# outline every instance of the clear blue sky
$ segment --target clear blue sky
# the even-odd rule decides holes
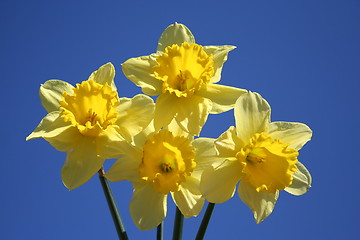
[[[310,171],[313,177],[313,186],[307,194],[299,197],[282,192],[272,215],[261,224],[256,225],[251,212],[236,195],[230,201],[216,206],[205,239],[220,239],[223,235],[228,239],[354,239],[358,234],[357,220],[360,213],[359,174],[359,102],[358,94],[360,75],[360,1],[307,0],[299,1],[142,1],[117,1],[113,0],[91,1],[87,0],[67,1],[19,1],[1,0],[0,8],[1,127],[1,156],[0,230],[2,239],[116,239],[116,232],[97,176],[76,190],[69,191],[62,185],[60,173],[65,157],[64,153],[58,152],[42,139],[25,142],[25,137],[35,128],[46,112],[41,106],[38,91],[40,84],[50,79],[60,79],[74,84],[86,80],[89,74],[103,64],[110,61],[115,65],[117,72],[115,79],[120,96],[132,97],[142,91],[123,76],[120,64],[129,58],[153,53],[156,49],[159,36],[170,23],[179,22],[189,27],[200,45],[237,45],[237,49],[231,52],[223,70],[222,84],[243,88],[260,93],[272,106],[272,121],[294,121],[306,123],[313,129],[313,138],[300,152],[300,160]],[[139,232],[130,218],[128,207],[132,191],[131,185],[125,181],[111,184],[130,239],[155,239],[156,230]],[[216,138],[231,125],[234,125],[233,111],[218,115],[211,115],[202,132],[202,136]],[[203,214],[204,209],[199,217],[185,220],[183,238],[193,240]],[[173,226],[174,204],[169,200],[168,216],[165,222],[165,237],[170,240]]]

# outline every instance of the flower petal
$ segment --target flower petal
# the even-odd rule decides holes
[[[27,141],[32,139],[41,137],[48,141],[55,148],[60,151],[67,151],[73,148],[79,140],[81,138],[81,134],[80,134],[75,127],[71,126],[71,123],[67,122],[64,122],[61,116],[61,111],[53,111],[48,114],[44,117],[40,123],[36,128],[26,139]]]
[[[235,127],[231,126],[231,127],[219,136],[219,138],[215,140],[215,146],[219,156],[224,157],[235,157],[236,155],[244,145],[244,142],[237,136],[236,129]]]
[[[242,89],[238,88],[221,85],[215,84],[209,84],[197,91],[197,95],[211,100],[213,104],[212,108],[210,113],[215,114],[224,112],[233,109],[236,101],[239,97],[242,94],[247,92],[247,90]]]
[[[185,25],[176,23],[168,26],[163,32],[159,39],[158,43],[157,52],[164,52],[166,47],[169,46],[173,46],[171,45],[176,44],[180,46],[183,42],[194,43],[195,43],[195,39],[192,33],[191,32]]]
[[[270,117],[271,109],[269,105],[266,100],[262,98],[260,94],[251,92],[247,92],[249,93],[242,94],[236,102],[235,105],[234,112],[235,116],[237,133],[238,137],[246,143],[257,133],[265,132],[267,128],[270,121]]]
[[[300,150],[304,144],[310,140],[312,136],[312,130],[306,125],[302,123],[292,122],[273,122],[269,124],[268,134],[274,138],[279,138],[282,142],[290,144],[290,147],[295,149],[296,150]]]
[[[266,219],[272,212],[274,208],[276,202],[278,198],[279,193],[278,190],[275,194],[263,192],[258,192],[252,187],[248,184],[242,181],[239,186],[238,193],[242,201],[253,211],[255,220],[256,220],[256,223],[259,223]]]
[[[214,69],[215,73],[213,77],[211,78],[210,82],[213,83],[219,82],[221,78],[221,73],[223,66],[223,65],[227,60],[228,53],[232,50],[236,48],[235,46],[225,45],[221,46],[203,46],[204,51],[209,55],[213,55],[214,65]]]
[[[173,199],[177,206],[180,210],[183,215],[187,218],[191,217],[196,216],[200,213],[204,204],[204,198],[203,198],[199,189],[199,185],[200,183],[198,179],[191,177],[187,177],[185,182],[183,182],[180,186],[180,190],[176,192],[172,193],[172,195]]]
[[[167,129],[168,130],[175,136],[182,136],[189,139],[193,140],[193,136],[188,133],[189,132],[184,131],[184,129],[177,123],[175,119],[174,119],[168,124]]]
[[[143,92],[148,95],[155,96],[161,94],[162,86],[162,82],[154,77],[154,75],[150,72],[153,66],[157,65],[156,58],[153,54],[148,56],[145,56],[134,58],[129,59],[122,64],[122,69],[125,76],[135,84],[140,87],[141,87]]]
[[[214,143],[215,139],[207,138],[198,138],[194,140],[192,144],[195,149],[195,158],[196,166],[192,174],[192,176],[196,178],[200,178],[203,171],[210,167],[211,167],[212,164],[217,163],[216,165],[218,165],[226,159],[221,157],[217,156],[217,151],[216,151]]]
[[[139,173],[139,166],[141,162],[142,158],[142,150],[129,144],[128,145],[128,150],[126,154],[125,154],[113,164],[109,171],[105,173],[105,177],[111,182],[118,181],[126,180],[134,182],[139,180],[138,171]]]
[[[111,64],[110,62],[103,65],[97,70],[95,71],[90,75],[88,80],[93,80],[98,83],[104,85],[106,84],[104,83],[108,83],[109,87],[110,85],[115,92],[117,89],[114,82],[115,73],[115,69],[112,63]]]
[[[144,145],[148,138],[151,133],[155,132],[154,124],[153,122],[155,121],[151,121],[149,125],[142,131],[133,138],[133,142],[135,146],[142,147]]]
[[[178,113],[175,118],[179,125],[186,131],[195,136],[199,135],[202,128],[205,123],[212,108],[212,102],[208,99],[196,96],[192,96],[191,98],[180,98],[177,102],[176,109]]]
[[[147,127],[153,118],[154,111],[155,107],[153,100],[149,97],[143,94],[139,94],[132,98],[120,98],[120,104],[117,108],[118,115],[116,124],[123,130],[128,133],[124,133],[124,136],[130,135],[132,137],[140,132]]]
[[[156,100],[155,108],[154,121],[154,125],[157,130],[168,125],[172,120],[174,117],[176,113],[176,108],[178,100],[178,98],[170,94],[161,94]]]
[[[57,111],[59,110],[60,105],[60,101],[62,101],[63,97],[63,93],[66,92],[70,95],[74,93],[73,92],[74,87],[70,84],[66,82],[59,80],[49,80],[42,84],[39,91],[41,102],[43,106],[48,112]]]
[[[150,230],[158,226],[164,219],[166,215],[167,207],[166,201],[168,196],[165,194],[154,191],[154,190],[151,184],[141,184],[140,187],[135,187],[131,202],[130,203],[130,213],[134,222],[140,230]]]
[[[205,170],[202,175],[200,185],[200,189],[205,199],[210,202],[215,203],[222,203],[228,200],[233,196],[235,191],[236,185],[239,181],[241,176],[241,171],[240,164],[234,159],[232,160],[226,160],[222,162],[219,166],[211,167]]]
[[[312,178],[309,172],[304,165],[297,161],[296,165],[298,170],[292,175],[293,177],[293,181],[291,185],[284,189],[287,191],[287,192],[297,196],[305,194],[311,186],[312,180]]]
[[[102,132],[96,139],[96,144],[97,154],[101,157],[105,159],[112,158],[117,158],[128,151],[129,145],[129,141],[131,141],[131,136],[126,136],[126,138],[122,135],[123,131],[122,130],[121,131],[119,126],[113,125],[112,126],[108,126],[105,131]]]
[[[100,170],[105,160],[97,156],[94,140],[93,138],[84,138],[80,141],[79,141],[75,149],[71,150],[67,154],[66,160],[62,169],[62,179],[65,186],[70,190],[74,189],[80,186],[89,180],[94,174]]]

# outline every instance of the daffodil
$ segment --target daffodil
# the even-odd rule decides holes
[[[153,96],[159,95],[156,101],[154,123],[156,129],[166,126],[174,119],[186,131],[194,135],[199,135],[202,127],[205,123],[209,114],[217,114],[232,109],[237,98],[246,91],[242,89],[215,84],[220,81],[223,64],[227,60],[228,52],[236,48],[228,45],[220,46],[203,46],[196,43],[193,35],[187,27],[182,24],[175,23],[167,27],[161,36],[158,43],[157,52],[150,55],[129,59],[121,65],[125,76],[141,88],[145,94]]]
[[[164,220],[167,210],[167,197],[170,193],[173,200],[181,212],[186,217],[197,216],[203,207],[204,201],[199,188],[201,173],[203,169],[211,164],[207,157],[208,142],[199,144],[196,139],[195,141],[176,125],[172,122],[168,128],[157,131],[151,126],[134,138],[134,145],[128,145],[128,148],[122,156],[111,168],[104,176],[111,182],[125,180],[133,182],[134,191],[130,205],[130,213],[135,224],[142,230],[149,230],[155,228]]]
[[[26,139],[43,138],[51,144],[56,150],[67,152],[65,163],[62,169],[62,179],[65,186],[71,190],[81,185],[90,179],[96,172],[100,170],[106,158],[112,158],[117,157],[123,144],[144,129],[149,124],[152,119],[154,110],[154,104],[152,99],[144,95],[138,95],[131,99],[127,98],[119,98],[117,92],[113,79],[116,71],[111,63],[107,63],[91,74],[88,80],[76,85],[75,87],[68,83],[60,80],[50,80],[46,82],[40,88],[40,93],[41,103],[48,112],[37,127]]]
[[[284,190],[294,195],[301,195],[306,193],[311,184],[311,176],[307,169],[298,160],[298,152],[306,142],[310,140],[312,135],[311,129],[306,124],[290,122],[270,122],[270,106],[259,94],[251,92],[241,95],[234,106],[236,127],[231,127],[215,140],[212,151],[216,150],[217,161],[212,160],[212,165],[203,172],[201,179],[201,192],[208,201],[214,203],[223,203],[232,197],[239,181],[238,193],[243,202],[253,211],[255,220],[259,223],[269,216],[272,212],[279,195],[279,191]],[[211,139],[198,139],[198,141],[211,141]]]

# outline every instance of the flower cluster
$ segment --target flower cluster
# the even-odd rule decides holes
[[[115,71],[112,63],[107,63],[91,74],[88,80],[74,86],[59,80],[49,80],[40,87],[40,96],[42,104],[48,113],[27,139],[43,138],[58,150],[66,152],[66,158],[62,171],[62,180],[67,189],[74,189],[83,184],[101,169],[106,159],[119,158],[104,175],[111,182],[125,180],[132,182],[134,190],[130,205],[130,212],[135,224],[142,230],[149,230],[158,226],[166,218],[167,198],[169,194],[181,212],[186,217],[198,216],[206,200],[212,203],[222,203],[233,197],[237,184],[239,197],[253,212],[255,220],[258,224],[270,215],[282,189],[297,196],[306,193],[311,184],[311,174],[298,160],[299,151],[304,144],[311,139],[312,130],[304,124],[291,122],[270,122],[271,107],[259,94],[242,89],[218,84],[224,63],[234,46],[203,46],[195,42],[194,36],[186,26],[175,23],[166,28],[159,40],[156,52],[149,55],[129,59],[122,64],[122,70],[126,77],[142,89],[143,93],[131,98],[119,98],[114,81]],[[216,139],[198,137],[210,114],[217,114],[234,109],[236,127],[232,126]],[[145,95],[156,96],[155,104],[152,98]]]

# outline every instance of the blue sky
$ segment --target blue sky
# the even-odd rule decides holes
[[[298,197],[282,192],[272,215],[261,224],[256,224],[250,211],[236,195],[226,203],[216,205],[205,239],[218,239],[224,236],[228,239],[289,239],[354,239],[358,234],[356,223],[360,211],[357,207],[360,197],[358,189],[360,163],[358,159],[359,139],[359,102],[358,98],[360,59],[360,1],[309,0],[297,1],[147,1],[139,2],[107,0],[99,1],[16,1],[2,0],[0,4],[0,62],[2,77],[1,109],[2,113],[1,124],[4,128],[1,133],[2,171],[0,175],[1,197],[0,231],[3,239],[116,239],[116,232],[97,176],[79,188],[69,191],[62,185],[60,173],[66,154],[57,151],[42,139],[25,142],[25,138],[46,114],[40,103],[38,92],[40,84],[50,79],[59,79],[75,84],[87,79],[90,73],[105,63],[112,62],[118,71],[115,80],[120,96],[131,97],[142,92],[122,74],[120,64],[129,58],[150,54],[156,50],[158,37],[170,23],[179,22],[185,24],[193,33],[198,43],[204,45],[234,45],[238,48],[230,53],[223,70],[221,84],[243,88],[260,93],[272,106],[272,121],[290,121],[307,123],[313,130],[313,139],[301,149],[299,159],[310,171],[313,177],[313,186],[307,194]],[[111,185],[130,239],[155,239],[156,231],[138,231],[130,217],[128,207],[131,198],[132,188],[128,182],[116,182]],[[230,126],[234,124],[233,111],[218,115],[211,115],[200,136],[216,138]],[[198,218],[185,219],[183,238],[193,240],[205,209]],[[175,208],[173,203],[169,201],[168,215],[165,222],[165,238],[171,238]],[[107,168],[114,161],[108,161]]]

